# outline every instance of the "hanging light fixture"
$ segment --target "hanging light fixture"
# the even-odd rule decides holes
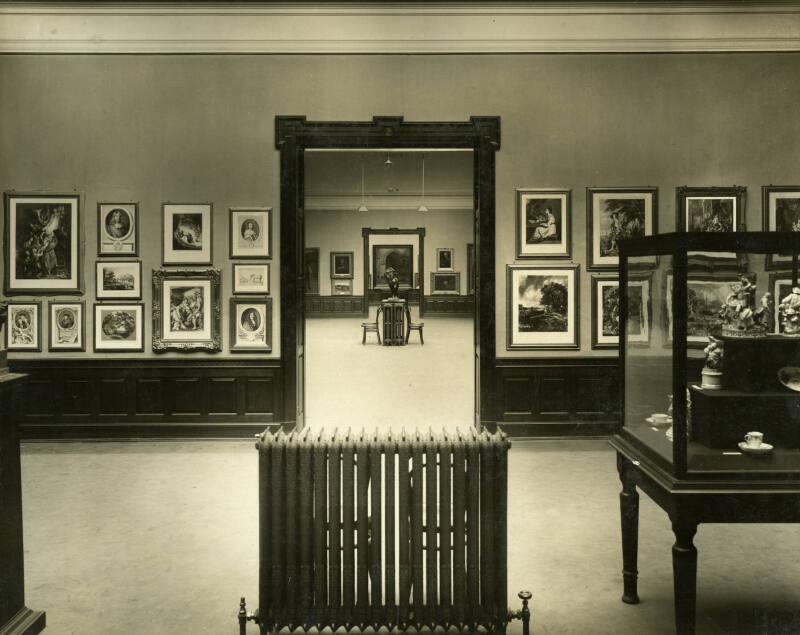
[[[425,156],[423,153],[422,158],[422,177],[421,181],[422,185],[421,190],[421,204],[417,211],[420,212],[427,212],[428,210],[425,204]]]
[[[357,212],[368,212],[369,210],[365,203],[365,185],[364,166],[362,161],[361,168],[361,204],[358,208]]]

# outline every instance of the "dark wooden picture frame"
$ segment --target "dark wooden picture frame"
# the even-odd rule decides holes
[[[575,350],[580,348],[580,264],[556,264],[551,265],[547,264],[510,264],[506,266],[507,275],[506,282],[507,350]],[[566,320],[565,336],[559,338],[548,334],[561,331],[550,330],[532,331],[544,333],[537,342],[533,336],[527,342],[522,340],[523,331],[517,332],[514,324],[520,322],[522,314],[521,309],[519,288],[514,286],[517,273],[543,278],[567,277],[567,285],[565,291],[567,295],[563,315],[557,311],[548,311],[547,307],[542,308],[534,307],[525,316],[527,323],[540,317],[545,318],[552,323],[562,319]],[[561,292],[557,289],[552,306],[560,307],[562,303]],[[549,282],[545,282],[541,288],[543,289]]]
[[[516,259],[569,259],[571,255],[571,238],[572,230],[571,189],[525,188],[516,188]],[[538,206],[535,201],[542,201]]]
[[[9,301],[7,305],[6,348],[9,352],[42,352],[42,324],[43,318],[41,301]],[[35,334],[35,339],[28,344],[20,344],[13,341],[19,331],[22,335],[28,332]],[[30,315],[25,319],[23,312],[26,307],[31,311],[34,317],[35,324],[27,328],[31,323]]]
[[[85,324],[86,320],[85,311],[85,302],[82,300],[69,300],[65,301],[51,300],[48,303],[48,351],[56,353],[65,352],[84,352],[86,349],[85,337],[86,333]],[[59,319],[57,313],[58,307],[63,307],[61,310],[77,307],[77,318],[75,318],[78,342],[74,344],[59,344],[54,338]],[[61,317],[62,321],[66,316],[62,313]],[[69,332],[68,328],[64,327],[65,331]]]
[[[120,302],[108,303],[94,303],[93,308],[93,351],[98,352],[118,353],[125,352],[144,352],[145,322],[144,303]],[[124,312],[135,307],[139,326],[139,332],[134,344],[129,346],[102,346],[98,344],[100,334],[103,330],[103,326],[99,318],[102,311],[111,311]]]
[[[762,187],[762,213],[763,231],[800,231],[800,185],[786,186],[767,185]],[[768,253],[766,257],[765,266],[767,270],[779,270],[792,267],[792,255],[774,254]],[[778,202],[788,200],[795,201],[792,211],[796,217],[789,228],[788,223],[779,221]],[[773,209],[773,200],[775,204]]]
[[[241,298],[231,297],[230,306],[229,326],[230,330],[229,349],[232,353],[267,353],[272,351],[272,297],[257,297]],[[250,346],[241,343],[241,339],[249,333],[254,333],[254,337],[263,332],[264,344]],[[244,312],[240,317],[238,308],[243,306],[247,307],[244,311],[250,311],[259,319],[255,322],[251,321],[244,325],[245,319]],[[263,308],[263,311],[258,311],[257,308]]]
[[[238,260],[259,259],[272,259],[273,224],[272,219],[273,212],[272,207],[264,206],[253,206],[249,207],[229,207],[229,250],[230,258]],[[245,224],[252,222],[253,226],[248,229]],[[243,218],[238,220],[239,215]]]
[[[442,272],[453,272],[455,269],[454,252],[455,252],[454,248],[436,248],[436,270]]]
[[[233,263],[231,268],[232,270],[232,293],[235,295],[270,295],[271,291],[271,268],[270,263],[249,263]],[[240,281],[239,270],[245,268],[259,268],[263,269],[262,275],[265,282],[264,288],[253,290],[243,290],[240,285]]]
[[[139,253],[139,203],[135,201],[118,203],[114,202],[100,201],[97,205],[97,256],[105,258],[117,257],[126,258],[137,257]],[[119,222],[112,224],[109,229],[109,215],[122,212],[128,216],[128,228]],[[111,235],[116,232],[123,232],[119,235]]]
[[[712,213],[713,211],[713,201],[723,199],[733,199],[736,208],[731,212],[732,231],[745,231],[745,212],[747,188],[743,186],[717,187],[697,187],[681,186],[676,188],[676,230],[680,232],[687,231],[725,231],[723,230],[700,230],[692,227],[688,220],[689,211],[687,205],[691,199],[707,199],[712,201]]]
[[[354,252],[352,251],[344,252],[339,251],[330,253],[330,279],[339,279],[354,278]],[[343,272],[339,271],[340,267],[338,266],[343,260],[347,266],[345,267]]]
[[[222,349],[220,332],[221,316],[221,273],[219,269],[169,271],[161,269],[152,271],[153,287],[152,307],[153,319],[152,350],[157,353],[169,351],[190,352],[200,351],[209,352],[218,352]],[[192,339],[188,337],[177,338],[164,328],[164,321],[167,315],[171,315],[170,298],[166,296],[172,282],[190,285],[194,283],[207,283],[209,291],[202,308],[204,321],[208,317],[208,336]]]
[[[117,302],[131,301],[140,300],[142,296],[142,260],[117,260],[109,261],[103,260],[95,262],[95,296],[97,300],[111,300]],[[103,275],[101,275],[101,269],[105,267],[118,267],[124,265],[135,265],[137,271],[134,289],[129,292],[116,295],[114,290],[106,290]]]
[[[591,277],[591,303],[592,349],[617,349],[619,345],[619,335],[622,331],[621,323],[617,323],[617,335],[608,335],[604,332],[605,324],[605,299],[602,295],[604,288],[617,288],[617,311],[621,303],[622,290],[619,286],[619,277],[611,275],[600,275]],[[642,332],[639,339],[635,340],[629,337],[627,344],[629,346],[649,344],[652,332],[652,274],[628,275],[628,286],[636,286],[642,288],[642,294],[640,314],[640,322],[642,326]],[[629,299],[628,304],[629,309],[628,316],[630,320],[630,309],[631,305]],[[616,337],[616,343],[610,340]]]
[[[430,272],[431,288],[431,295],[460,295],[460,272],[440,272]]]
[[[616,271],[619,265],[618,246],[616,255],[605,255],[603,245],[606,240],[611,240],[613,244],[622,239],[656,234],[658,225],[658,188],[653,186],[640,187],[586,187],[586,217],[587,271]],[[630,218],[623,222],[618,223],[616,230],[604,231],[604,210],[598,209],[598,206],[613,200],[620,207],[610,213],[612,217],[621,214],[625,217],[636,214],[637,218]],[[634,209],[632,205],[624,205],[630,201],[642,201],[641,210]],[[653,256],[649,266],[656,267],[657,257]],[[641,211],[641,220],[637,217]],[[608,236],[616,232],[617,236]]]
[[[190,203],[170,202],[164,202],[162,206],[161,228],[162,232],[162,265],[167,266],[194,266],[211,265],[213,261],[213,203],[207,202]],[[192,238],[191,226],[181,233],[182,239],[174,235],[181,229],[174,229],[174,217],[180,214],[187,215],[200,215],[202,220],[200,229],[201,233],[201,248],[196,254],[190,249],[175,249],[175,241],[182,242],[187,245],[197,238]]]
[[[83,231],[81,223],[81,194],[23,193],[10,191],[4,193],[5,222],[4,235],[4,286],[6,295],[66,295],[83,293],[82,267]],[[69,208],[69,238],[55,236],[54,231],[49,229],[50,221],[34,210],[30,210],[31,217],[27,227],[27,239],[18,234],[24,230],[16,225],[24,210],[18,210],[18,205],[29,206],[41,205],[52,206],[65,206]],[[64,258],[65,244],[69,245],[68,252],[70,274],[68,278],[42,276],[38,278],[17,276],[17,264],[42,271],[57,266]],[[31,242],[30,258],[17,259],[18,249]]]

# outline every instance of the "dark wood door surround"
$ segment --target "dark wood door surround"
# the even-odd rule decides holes
[[[275,142],[280,154],[281,178],[281,213],[280,232],[281,254],[281,355],[284,380],[283,390],[284,424],[287,429],[303,427],[305,392],[305,326],[303,265],[304,251],[304,152],[310,149],[466,149],[473,150],[476,270],[475,312],[475,423],[493,429],[496,425],[495,378],[495,154],[500,148],[500,117],[472,117],[466,122],[407,122],[401,117],[374,117],[371,122],[309,122],[302,116],[277,116],[275,123]]]

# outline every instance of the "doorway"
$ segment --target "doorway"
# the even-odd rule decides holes
[[[402,117],[375,117],[372,122],[309,122],[303,117],[276,117],[276,142],[281,158],[281,350],[283,378],[284,428],[303,428],[306,402],[305,315],[305,152],[312,150],[338,149],[343,150],[470,150],[472,154],[473,184],[473,243],[475,252],[473,297],[474,301],[473,351],[474,355],[474,396],[473,420],[476,426],[496,427],[494,366],[495,362],[495,154],[500,144],[500,122],[498,117],[472,117],[469,122],[435,123],[405,122]]]

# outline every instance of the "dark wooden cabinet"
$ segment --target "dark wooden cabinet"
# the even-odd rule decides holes
[[[383,345],[405,345],[405,319],[406,301],[402,299],[388,299],[382,301],[382,310]]]
[[[19,431],[19,409],[21,388],[26,379],[26,375],[10,373],[0,374],[0,635],[33,635],[42,631],[45,626],[45,614],[25,607],[24,585],[22,513]]]

